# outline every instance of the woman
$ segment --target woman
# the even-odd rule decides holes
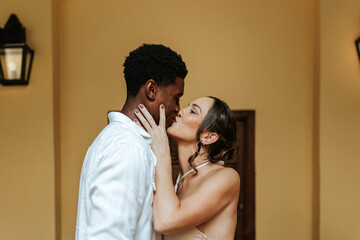
[[[156,231],[164,234],[163,239],[168,240],[206,239],[217,240],[234,239],[237,219],[237,208],[240,186],[240,179],[238,173],[233,169],[222,166],[223,162],[232,158],[236,147],[236,122],[232,113],[226,103],[214,97],[204,97],[196,100],[180,111],[171,127],[167,129],[167,133],[176,140],[178,147],[178,153],[181,170],[181,176],[179,175],[174,191],[171,166],[170,151],[165,126],[165,110],[163,105],[160,106],[160,120],[158,126],[143,105],[139,106],[140,110],[134,112],[153,139],[153,150],[158,160],[156,167],[156,191],[154,195],[154,227]]]

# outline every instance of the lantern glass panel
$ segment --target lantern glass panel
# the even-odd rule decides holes
[[[25,51],[25,67],[24,65],[25,69],[25,73],[24,78],[27,80],[29,80],[30,69],[31,67],[33,54],[32,54],[30,49],[28,47]]]
[[[17,80],[21,78],[22,59],[23,55],[23,48],[3,48],[5,49],[0,49],[0,58],[1,64],[3,69],[4,79],[11,80]]]

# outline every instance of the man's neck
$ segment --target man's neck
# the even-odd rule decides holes
[[[138,105],[142,103],[138,98],[134,97],[130,98],[128,98],[125,103],[121,111],[121,113],[122,113],[128,117],[132,120],[136,118],[134,111],[137,107],[138,109]]]

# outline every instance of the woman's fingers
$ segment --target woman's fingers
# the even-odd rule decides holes
[[[137,117],[141,123],[148,132],[152,129],[148,121],[144,118],[143,114],[138,110],[140,109],[135,109],[134,112]]]
[[[160,106],[160,115],[159,126],[163,129],[165,129],[166,125],[166,118],[165,111],[165,107],[162,103]]]
[[[140,104],[139,107],[139,109],[135,109],[134,112],[140,122],[136,122],[135,120],[133,121],[139,125],[141,125],[142,124],[146,131],[150,132],[154,127],[158,126],[162,129],[165,129],[166,127],[166,122],[165,107],[162,103],[160,106],[160,114],[159,125],[157,125],[152,116],[148,111],[144,105]]]
[[[136,118],[132,120],[134,121],[133,122],[137,124],[139,126],[145,130],[141,124],[140,123],[138,119]]]
[[[157,126],[157,125],[154,120],[152,116],[148,111],[144,105],[140,104],[139,106],[140,110],[146,119],[148,123],[149,123],[151,127],[153,127]]]

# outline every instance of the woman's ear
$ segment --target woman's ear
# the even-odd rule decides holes
[[[218,134],[214,132],[207,132],[207,131],[202,133],[200,139],[201,139],[201,143],[206,146],[206,145],[210,145],[216,142],[219,138]]]
[[[156,95],[158,87],[154,80],[152,79],[150,79],[146,82],[145,87],[145,93],[147,97],[150,101],[155,101],[156,99]]]

